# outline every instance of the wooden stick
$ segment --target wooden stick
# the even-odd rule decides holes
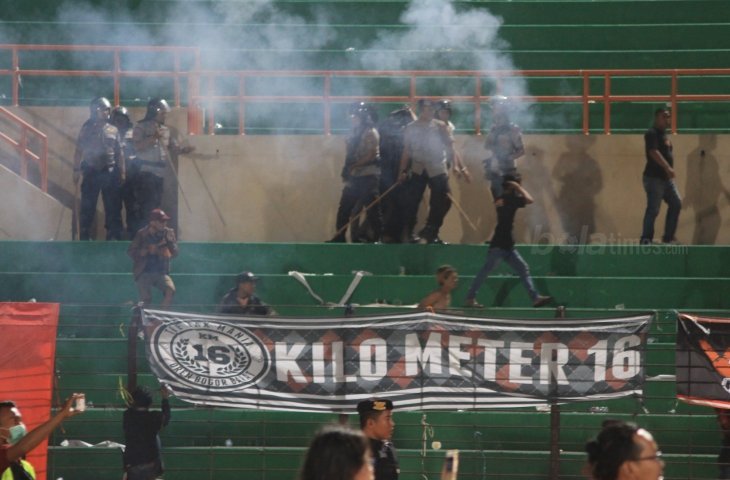
[[[369,209],[378,203],[387,195],[400,184],[396,182],[380,195],[375,198],[372,202],[365,207],[363,211],[366,213]],[[344,233],[353,222],[357,219],[359,215],[356,215],[351,218],[349,222],[342,227],[336,232],[335,237],[336,237]]]
[[[459,203],[450,192],[447,194],[452,203],[474,231],[478,231],[477,227],[475,225],[472,221],[468,216]]]

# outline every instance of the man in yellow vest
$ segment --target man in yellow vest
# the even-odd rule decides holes
[[[84,411],[73,406],[75,401],[85,396],[81,394],[73,394],[65,403],[59,412],[49,420],[29,432],[22,420],[22,415],[14,402],[10,401],[0,402],[0,480],[27,480],[36,478],[33,466],[22,458],[50,435],[55,428],[61,424],[63,420]]]

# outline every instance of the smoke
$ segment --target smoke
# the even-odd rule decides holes
[[[201,69],[232,72],[216,76],[215,94],[235,99],[215,102],[216,122],[223,126],[217,133],[238,133],[237,100],[242,83],[234,72],[240,70],[483,70],[482,95],[528,96],[526,80],[516,77],[498,80],[486,72],[515,70],[507,42],[499,37],[503,19],[468,3],[449,0],[413,0],[409,3],[366,3],[334,2],[326,5],[303,2],[276,2],[272,0],[181,0],[166,2],[101,2],[94,0],[67,0],[44,11],[22,6],[12,13],[12,21],[0,20],[0,40],[10,43],[78,44],[192,46],[200,49]],[[252,102],[246,105],[246,133],[321,133],[325,115],[320,101],[284,105],[277,102]],[[112,93],[111,77],[87,78],[74,77],[55,82],[43,77],[23,78],[23,101],[86,105],[91,98]],[[262,77],[246,79],[243,91],[248,95],[322,96],[325,86],[322,76],[303,75],[298,77]],[[69,70],[110,70],[115,66],[108,52],[50,54],[21,54],[21,68],[61,68]],[[337,76],[332,78],[331,94],[364,97],[380,95],[410,95],[408,78],[360,79]],[[171,79],[122,78],[121,102],[127,106],[144,105],[149,97],[173,98]],[[416,96],[473,96],[475,78],[432,77],[417,80]],[[173,70],[172,54],[123,52],[120,65],[123,71]],[[533,125],[529,104],[514,102],[513,120],[525,129]],[[347,129],[346,100],[333,106],[331,114],[333,131]],[[455,102],[457,122],[471,123],[472,101]],[[194,56],[182,56],[180,70],[193,69]],[[489,125],[489,108],[483,108],[483,125]],[[0,85],[1,93],[9,93],[9,82]],[[205,92],[209,83],[203,78],[200,91]],[[291,158],[300,158],[300,152],[291,152]],[[292,168],[309,168],[303,163]]]
[[[228,1],[127,2],[127,8],[117,1],[113,7],[101,2],[67,0],[45,15],[53,19],[37,20],[37,14],[26,13],[22,21],[0,24],[0,39],[21,38],[32,43],[195,46],[201,50],[201,68],[209,70],[299,70],[357,69],[376,70],[443,70],[508,71],[516,68],[508,52],[509,46],[498,34],[504,20],[483,8],[476,8],[449,0],[413,0],[403,8],[393,4],[376,5],[336,4],[330,7],[302,2],[276,2],[272,0]],[[282,78],[274,77],[247,81],[245,92],[250,95],[322,95],[324,87],[322,77],[303,76]],[[405,95],[409,94],[408,83],[403,77],[382,81],[334,78],[332,88],[335,93],[354,96]],[[110,56],[102,53],[62,54],[41,55],[42,68],[107,69],[112,68]],[[473,95],[474,79],[430,78],[417,83],[417,94],[438,96]],[[486,74],[482,79],[482,95],[499,93],[514,97],[529,95],[524,78],[512,77],[499,80]],[[161,70],[172,66],[172,56],[161,54],[123,54],[122,70]],[[283,118],[281,105],[252,103],[247,116],[253,127],[269,128]],[[136,92],[133,97],[141,99],[171,95],[169,82],[148,79],[136,82],[126,81],[122,85],[142,85],[159,91]],[[293,126],[310,123],[322,110],[313,103],[300,108],[304,123],[291,119],[279,133],[284,133]],[[238,95],[239,81],[233,76],[218,78],[216,95],[234,96]],[[54,86],[54,95],[76,98],[84,93],[77,80]],[[529,128],[533,122],[528,112],[529,105],[515,102],[515,117],[522,126]],[[89,88],[108,89],[111,81],[83,81]],[[193,57],[182,59],[181,69],[193,68]],[[219,122],[232,127],[236,116],[224,117]],[[338,127],[340,108],[333,111],[333,119]],[[472,106],[464,103],[465,119]],[[85,96],[91,99],[100,93],[96,91]],[[382,91],[385,84],[392,91]]]
[[[400,18],[401,28],[379,33],[375,41],[368,45],[362,58],[362,68],[374,70],[474,70],[486,72],[482,92],[489,95],[498,93],[512,97],[528,96],[527,84],[522,77],[508,77],[498,80],[491,72],[516,70],[515,66],[508,52],[509,44],[499,37],[499,30],[503,24],[503,19],[482,8],[465,8],[458,10],[451,0],[423,0],[411,2]],[[533,122],[528,110],[529,105],[521,101],[512,101],[513,115],[523,126],[530,126]],[[428,86],[447,98],[450,94],[448,81],[444,79],[437,79]],[[471,95],[475,88],[470,82],[466,88],[455,86],[457,91],[451,94]]]

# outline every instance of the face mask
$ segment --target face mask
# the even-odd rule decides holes
[[[9,429],[8,428],[9,434],[8,442],[12,445],[15,444],[21,440],[27,433],[25,425],[21,423],[12,427]]]

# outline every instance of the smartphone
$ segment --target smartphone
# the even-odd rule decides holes
[[[84,412],[86,408],[85,397],[85,395],[81,395],[80,397],[76,398],[74,406],[75,411]]]
[[[459,454],[459,450],[447,450],[445,457],[442,480],[456,480],[458,475]]]

